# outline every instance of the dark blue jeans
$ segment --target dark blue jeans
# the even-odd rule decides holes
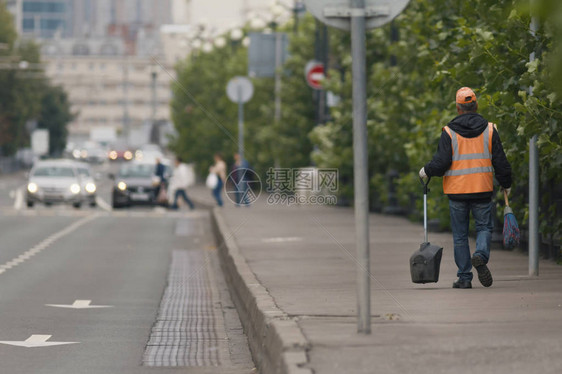
[[[194,209],[194,205],[187,195],[185,189],[177,189],[175,192],[173,204],[171,208],[174,209],[178,209],[178,204],[177,206],[178,198],[182,197],[187,204],[189,205],[190,209]]]
[[[475,255],[479,256],[487,263],[489,259],[491,239],[493,227],[492,210],[493,202],[473,202],[469,200],[459,201],[449,200],[450,213],[451,219],[451,227],[453,232],[454,248],[454,257],[458,270],[457,275],[459,279],[471,281],[473,277],[468,236],[469,232],[469,215],[471,211],[475,221],[476,233],[476,246]]]
[[[218,178],[218,182],[216,187],[212,190],[213,195],[218,205],[219,206],[223,206],[223,201],[221,195],[223,184],[223,182],[221,178]]]
[[[249,186],[248,181],[244,180],[241,181],[236,184],[235,183],[236,195],[236,206],[250,206],[250,203],[248,195],[249,190]]]

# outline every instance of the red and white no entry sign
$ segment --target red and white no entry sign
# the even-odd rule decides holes
[[[322,84],[325,77],[324,67],[322,63],[313,60],[308,62],[305,68],[305,77],[308,85],[312,88],[318,90],[322,89]]]

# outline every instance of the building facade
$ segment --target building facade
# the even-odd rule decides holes
[[[257,17],[267,18],[272,2],[267,0],[7,0],[8,8],[13,14],[18,31],[23,38],[32,38],[40,43],[48,77],[65,88],[76,117],[69,127],[70,135],[87,136],[92,128],[99,126],[113,126],[122,134],[131,133],[154,121],[170,121],[171,83],[175,74],[173,66],[188,55],[192,49],[211,48],[218,35],[239,27]],[[294,0],[283,0],[287,6]]]
[[[173,67],[149,57],[123,55],[124,46],[117,41],[100,40],[95,42],[91,39],[57,44],[52,43],[43,45],[43,58],[47,65],[46,74],[54,83],[62,85],[68,93],[73,112],[77,114],[76,118],[69,126],[69,132],[74,135],[87,136],[92,128],[100,126],[110,126],[116,128],[119,133],[125,135],[141,128],[148,122],[155,120],[168,120],[170,116],[169,103],[171,99],[171,75],[173,76]],[[80,54],[75,51],[88,51],[92,54]]]

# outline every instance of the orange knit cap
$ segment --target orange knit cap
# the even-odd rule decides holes
[[[470,103],[475,102],[477,101],[476,96],[472,89],[468,87],[462,87],[457,91],[456,96],[456,103],[459,104],[466,104]]]

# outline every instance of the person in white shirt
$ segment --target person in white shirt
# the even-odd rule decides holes
[[[183,198],[184,200],[193,211],[194,205],[187,195],[187,188],[191,183],[191,179],[190,172],[186,164],[182,162],[181,157],[176,157],[174,171],[173,169],[173,174],[170,180],[170,184],[169,191],[174,191],[175,190],[173,202],[171,209],[178,210],[178,201],[179,197]]]
[[[227,166],[220,153],[215,153],[214,158],[215,164],[210,167],[209,172],[217,175],[218,181],[217,185],[213,188],[212,192],[215,199],[218,205],[219,206],[223,206],[223,202],[221,194],[226,178]]]

